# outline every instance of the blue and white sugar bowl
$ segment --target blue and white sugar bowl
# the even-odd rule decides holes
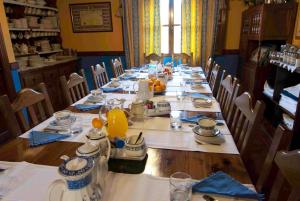
[[[144,155],[145,155],[146,150],[146,146],[144,137],[141,137],[138,139],[139,136],[138,135],[134,135],[129,137],[128,137],[125,142],[125,147],[124,147],[126,155],[130,157],[140,157]]]
[[[56,180],[49,186],[47,200],[50,201],[84,201],[82,200],[96,201],[101,200],[101,193],[99,188],[93,184],[92,179],[92,173],[94,165],[94,162],[92,158],[80,157],[72,157],[74,158],[65,157],[64,162],[60,165],[58,170],[59,174],[64,178]]]

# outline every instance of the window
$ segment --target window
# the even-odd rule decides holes
[[[160,0],[160,9],[161,31],[161,53],[168,54],[177,53],[181,53],[181,6],[182,0]]]

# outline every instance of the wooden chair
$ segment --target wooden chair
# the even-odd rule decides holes
[[[228,123],[230,130],[239,150],[242,156],[244,152],[249,139],[253,131],[258,127],[258,123],[262,120],[263,114],[265,107],[264,103],[260,101],[257,101],[254,108],[252,106],[252,99],[249,93],[248,92],[244,92],[243,94],[238,97],[234,100],[234,105],[232,110],[229,114]]]
[[[264,163],[261,169],[259,176],[255,185],[258,192],[267,193],[271,193],[267,191],[269,190],[269,188],[268,183],[270,179],[271,171],[275,167],[275,163],[274,159],[276,154],[279,150],[287,150],[292,138],[292,132],[284,127],[283,125],[279,125],[276,130],[273,138],[267,155],[264,161]]]
[[[227,75],[225,79],[221,81],[219,90],[217,95],[217,99],[220,104],[223,116],[224,116],[225,120],[228,118],[229,112],[232,108],[233,106],[233,102],[239,93],[240,89],[240,84],[239,86],[237,78],[232,78],[232,76],[231,75]]]
[[[117,58],[113,60],[112,58],[111,62],[112,68],[113,69],[114,77],[116,78],[123,74],[124,72],[122,62],[120,56],[118,60]]]
[[[211,72],[211,74],[209,80],[209,84],[211,88],[213,95],[213,96],[217,97],[216,96],[218,92],[221,80],[223,80],[224,75],[225,77],[226,72],[225,70],[221,70],[219,65],[217,64],[215,64]]]
[[[212,68],[215,64],[215,63],[212,58],[213,57],[209,57],[207,61],[206,65],[204,69],[204,72],[207,78],[208,83],[209,82],[212,69]]]
[[[106,71],[105,64],[106,63],[102,62],[102,67],[101,64],[97,64],[96,66],[91,66],[92,73],[93,77],[93,81],[94,81],[95,88],[99,88],[103,86],[104,85],[109,82],[109,79]]]
[[[148,64],[152,61],[157,61],[158,63],[162,63],[162,57],[154,53],[152,53],[148,55],[144,55],[145,60],[146,64]]]
[[[81,76],[76,73],[72,73],[69,77],[69,80],[67,81],[65,76],[61,76],[60,79],[60,80],[64,95],[68,104],[71,105],[84,97],[89,94],[89,92],[86,80],[85,78]]]
[[[44,83],[40,83],[37,87],[37,91],[29,88],[25,88],[20,91],[17,95],[14,101],[11,104],[6,94],[0,97],[0,111],[4,118],[7,128],[12,135],[12,137],[16,137],[45,120],[53,115],[53,108],[48,95],[46,87]]]
[[[287,152],[283,151],[277,152],[275,158],[275,163],[279,170],[275,178],[275,181],[272,188],[270,196],[268,200],[271,201],[278,201],[282,200],[293,201],[299,201],[300,199],[300,150],[295,150],[293,151]],[[284,199],[282,194],[281,193],[281,189],[286,187],[286,180],[290,188],[290,193],[289,193],[286,198],[286,192],[284,192]]]
[[[173,61],[175,61],[178,66],[178,64],[180,60],[182,64],[186,64],[190,66],[191,66],[193,62],[192,63],[193,53],[192,53],[189,55],[185,53],[182,53],[178,54],[174,54],[172,55],[173,59]]]

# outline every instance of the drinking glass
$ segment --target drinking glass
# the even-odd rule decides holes
[[[180,111],[172,111],[170,115],[170,124],[171,128],[176,129],[180,129],[182,126],[182,122],[180,116]]]
[[[170,176],[169,182],[170,184],[170,201],[189,201],[191,200],[192,188],[192,181],[191,176],[186,173],[182,172],[176,172]]]
[[[128,94],[132,93],[131,92],[130,87],[130,81],[124,81],[123,84],[124,87],[124,91],[128,91]]]

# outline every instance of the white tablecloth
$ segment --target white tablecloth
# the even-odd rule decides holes
[[[61,178],[57,171],[57,167],[36,165],[25,162],[18,163],[11,163],[13,166],[7,172],[1,173],[0,178],[3,176],[7,178],[11,177],[0,184],[0,189],[14,183],[14,187],[9,189],[6,193],[1,195],[2,197],[2,201],[45,201],[47,197],[48,186],[54,181]],[[106,187],[104,191],[104,196],[102,201],[170,201],[169,188],[169,179],[167,178],[157,177],[145,174],[138,174],[134,175],[130,174],[121,174],[109,172],[107,178]],[[212,195],[212,196],[220,201],[247,200],[245,199],[236,199],[227,197]],[[202,194],[196,193],[192,195],[192,201],[203,201]],[[0,167],[4,164],[7,162],[0,162]],[[254,188],[251,184],[246,186]]]

